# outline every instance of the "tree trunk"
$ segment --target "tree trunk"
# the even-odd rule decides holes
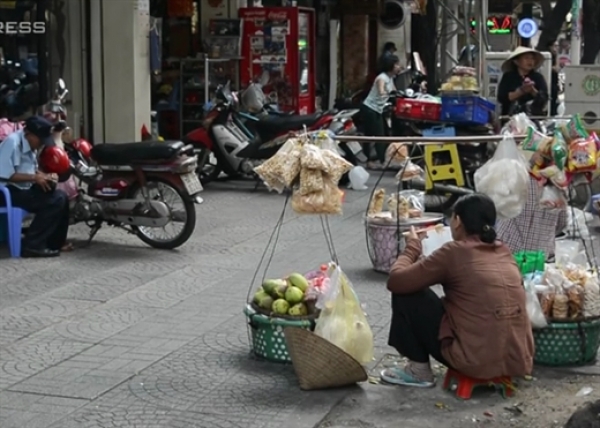
[[[548,46],[556,41],[559,35],[567,15],[570,11],[572,6],[572,0],[558,0],[547,19],[544,15],[544,25],[537,45],[537,49],[542,51],[547,50]]]

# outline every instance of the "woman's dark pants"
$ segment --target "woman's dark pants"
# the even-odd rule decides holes
[[[441,321],[445,311],[441,300],[432,290],[429,289],[412,294],[406,295],[392,294],[392,319],[388,344],[393,347],[403,356],[414,362],[423,363],[428,363],[431,357],[443,364],[448,365],[441,352],[441,343],[438,338]]]
[[[377,137],[386,135],[385,128],[385,123],[383,115],[371,109],[363,104],[360,109],[361,120],[363,124],[363,131],[366,136],[373,136]],[[364,143],[364,152],[369,156],[370,160],[376,160],[384,163],[387,146],[385,143]],[[375,157],[371,152],[374,147],[375,153]]]

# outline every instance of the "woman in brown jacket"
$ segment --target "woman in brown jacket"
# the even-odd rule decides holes
[[[430,365],[430,357],[466,375],[481,379],[488,379],[498,376],[521,376],[531,373],[534,349],[531,326],[526,310],[526,297],[519,270],[509,249],[495,238],[496,211],[492,199],[479,193],[461,197],[455,204],[451,221],[453,242],[447,243],[428,257],[421,257],[422,247],[420,238],[413,229],[407,239],[406,248],[392,268],[387,285],[392,294],[392,316],[389,344],[410,361],[405,368],[388,368],[381,373],[382,379],[388,383],[421,387],[434,386],[435,380]],[[437,284],[443,285],[445,297],[440,299],[429,287]]]

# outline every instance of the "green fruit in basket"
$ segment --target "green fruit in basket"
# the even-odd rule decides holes
[[[271,312],[273,304],[274,303],[273,298],[267,295],[265,295],[261,300],[257,302],[257,305],[261,308]]]
[[[254,294],[253,298],[253,302],[256,304],[257,304],[264,298],[270,296],[261,288]]]
[[[288,284],[287,283],[286,281],[281,279],[268,279],[263,282],[262,287],[265,292],[270,295],[274,297],[276,296],[276,290],[277,288]]]
[[[297,273],[291,273],[293,274],[289,275],[288,280],[290,284],[298,288],[303,292],[304,292],[308,289],[309,285],[309,283],[307,279],[301,274]]]
[[[299,288],[294,286],[289,286],[286,291],[285,294],[285,300],[292,305],[302,302],[304,295],[303,291]]]
[[[307,306],[303,303],[298,303],[291,307],[288,311],[288,315],[293,316],[305,316],[309,313],[308,312]]]
[[[282,315],[286,315],[290,307],[289,303],[286,300],[282,299],[278,299],[273,302],[272,306],[272,310],[275,314]]]
[[[285,298],[285,294],[287,290],[289,287],[286,282],[286,284],[278,286],[272,295],[275,299],[283,299]]]

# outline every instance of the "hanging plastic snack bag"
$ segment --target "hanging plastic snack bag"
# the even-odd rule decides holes
[[[301,196],[320,191],[323,189],[323,172],[318,170],[314,170],[306,168],[301,168],[300,173],[299,188],[298,190]]]
[[[545,209],[552,210],[565,208],[567,205],[567,198],[563,191],[552,185],[548,185],[543,188],[541,197],[540,198],[540,206]]]
[[[319,300],[316,306],[322,305],[322,309],[319,317],[316,322],[315,333],[340,348],[360,363],[364,365],[370,363],[374,356],[374,345],[373,334],[357,296],[352,287],[349,280],[337,265],[331,276],[331,290],[323,301]]]
[[[564,126],[560,128],[562,134],[566,140],[570,141],[579,138],[585,138],[589,137],[589,134],[582,122],[580,114],[575,114]]]
[[[552,144],[552,138],[549,137],[536,130],[534,127],[529,127],[527,130],[526,136],[522,144],[521,148],[526,151],[538,151],[542,153],[546,152],[548,147]]]
[[[527,163],[517,146],[512,135],[505,135],[503,139],[499,144],[492,158],[475,172],[474,179],[476,190],[489,196],[494,201],[499,219],[509,219],[518,216],[526,205],[529,193],[530,178]]]
[[[567,162],[568,154],[568,148],[564,138],[560,133],[555,134],[551,149],[552,154],[552,158],[555,164],[561,171],[565,170]]]
[[[312,144],[305,144],[301,151],[300,159],[302,167],[315,170],[325,171],[327,167],[327,164],[323,156],[321,149],[316,146]]]
[[[299,188],[294,189],[291,201],[292,208],[296,213],[303,214],[342,214],[342,202],[343,192],[340,191],[336,184],[333,183],[331,179],[324,177],[322,189],[313,193],[302,195]]]
[[[299,140],[295,138],[290,138],[277,152],[276,154],[254,169],[256,173],[270,190],[274,190],[281,194],[286,187],[290,188],[300,173],[300,150],[301,144]]]
[[[338,153],[328,149],[322,150],[322,155],[326,165],[325,171],[328,175],[331,180],[337,185],[344,174],[352,170],[354,167],[351,163],[342,158]]]
[[[596,143],[593,138],[589,137],[587,138],[577,138],[572,141],[569,146],[569,153],[567,167],[567,171],[574,173],[588,172],[596,169],[598,160]]]

